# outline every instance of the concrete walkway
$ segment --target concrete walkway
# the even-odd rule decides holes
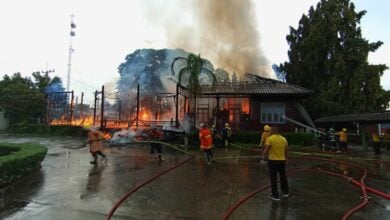
[[[104,219],[111,208],[127,191],[163,171],[188,158],[188,155],[166,148],[164,150],[166,161],[159,163],[155,155],[149,155],[149,145],[134,145],[118,148],[106,148],[108,160],[95,166],[88,163],[91,159],[88,149],[83,144],[86,140],[71,138],[20,138],[1,135],[0,142],[36,142],[47,146],[49,150],[40,171],[18,182],[0,201],[0,219],[38,219],[42,220],[63,219]],[[197,152],[196,157],[180,167],[158,178],[140,189],[127,199],[116,211],[113,219],[221,219],[232,204],[257,189],[268,184],[267,168],[258,164],[258,152],[241,149],[232,149],[228,151],[221,149],[215,149],[216,164],[206,165],[201,154]],[[341,179],[314,173],[315,174],[298,174],[288,177],[292,196],[279,202],[272,202],[267,197],[269,190],[258,193],[244,203],[231,215],[231,219],[340,219],[346,211],[360,203],[360,189]],[[372,156],[371,152],[366,154],[354,150],[352,155],[333,155],[338,159],[362,165],[370,171],[365,184],[390,194],[390,157],[388,151],[378,159]],[[390,201],[370,194],[369,204],[362,210],[352,215],[351,219],[390,219]],[[322,169],[345,174],[360,179],[361,173],[348,167],[321,162],[290,159],[288,169],[305,168]],[[306,153],[294,153],[299,156],[314,156]],[[316,157],[324,154],[317,152]]]

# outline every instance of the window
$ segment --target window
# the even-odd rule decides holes
[[[278,124],[284,124],[285,122],[284,115],[285,117],[285,104],[283,103],[261,103],[261,123]]]

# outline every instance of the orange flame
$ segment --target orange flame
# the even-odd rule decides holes
[[[105,140],[107,140],[112,138],[112,135],[109,133],[104,133],[103,137],[104,137]]]
[[[241,101],[241,112],[245,114],[249,114],[250,105],[249,103],[249,99],[247,98],[242,98]]]
[[[68,125],[79,126],[88,127],[92,126],[93,122],[93,117],[88,115],[81,118],[74,119],[69,122],[69,120],[65,118],[67,117],[62,116],[62,117],[58,119],[54,119],[51,123],[50,121],[50,125]]]
[[[141,110],[139,114],[140,114],[139,116],[141,120],[146,120],[144,121],[148,120],[151,120],[152,116],[151,118],[152,114],[151,111],[145,108],[141,108]]]

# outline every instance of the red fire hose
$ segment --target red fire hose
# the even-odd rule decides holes
[[[111,209],[110,211],[107,215],[105,219],[108,220],[110,220],[112,216],[118,207],[132,194],[137,191],[144,186],[149,183],[166,173],[177,168],[181,166],[189,161],[195,157],[193,156],[191,156],[191,157],[179,163],[174,166],[167,169],[157,174],[151,178],[145,181],[136,187],[132,188],[117,201]]]
[[[379,191],[369,187],[365,186],[364,180],[367,174],[367,170],[360,166],[342,161],[338,161],[327,159],[320,158],[298,157],[289,157],[291,158],[311,160],[316,160],[329,162],[339,164],[343,164],[351,166],[358,169],[362,170],[363,175],[359,181],[354,180],[346,176],[340,174],[334,173],[328,171],[316,170],[305,169],[289,171],[287,175],[291,175],[300,172],[317,172],[334,176],[339,177],[345,178],[355,185],[360,187],[363,195],[363,201],[353,208],[349,210],[343,215],[342,219],[346,219],[355,212],[363,208],[368,202],[367,194],[366,189],[371,192],[375,194],[383,197],[389,200],[390,195]],[[270,187],[270,184],[267,185],[256,190],[246,196],[231,206],[225,214],[223,219],[228,219],[232,212],[248,199],[257,193],[262,191]]]
[[[368,204],[368,199],[364,181],[367,175],[367,170],[364,168],[355,164],[348,163],[343,161],[339,161],[327,159],[319,158],[299,157],[291,157],[293,158],[309,160],[314,160],[325,161],[337,164],[343,164],[360,169],[363,173],[362,177],[360,179],[360,186],[362,194],[363,201],[356,206],[349,210],[343,215],[342,219],[344,220],[346,219],[355,212],[361,209]]]

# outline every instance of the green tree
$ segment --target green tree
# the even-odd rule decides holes
[[[29,78],[21,77],[20,73],[16,73],[11,77],[5,75],[0,83],[0,105],[5,111],[6,117],[10,118],[10,123],[16,123],[24,121],[28,121],[30,122],[42,116],[42,107],[45,103],[45,96],[37,87],[33,81]]]
[[[35,81],[35,84],[38,89],[43,92],[47,92],[47,88],[56,84],[60,84],[62,87],[62,81],[59,77],[55,76],[52,79],[49,75],[49,72],[44,72],[43,76],[41,72],[33,72],[32,75]],[[63,89],[60,91],[64,91]]]
[[[286,38],[290,47],[288,54],[290,60],[279,66],[281,70],[287,73],[286,78],[287,82],[292,83],[317,91],[316,95],[305,100],[304,105],[314,118],[329,114],[339,114],[384,111],[388,105],[390,98],[390,92],[383,89],[380,85],[380,77],[388,67],[383,64],[373,65],[368,63],[368,54],[377,50],[384,43],[380,41],[372,43],[362,37],[360,21],[367,11],[356,12],[354,4],[347,0],[321,0],[315,8],[311,7],[307,15],[302,15],[297,29],[290,27],[290,33]]]
[[[174,66],[177,61],[181,60],[185,61],[186,65],[180,69],[177,75],[178,83],[188,88],[189,92],[189,104],[190,114],[196,114],[196,99],[199,95],[201,91],[199,86],[206,83],[211,83],[213,86],[216,82],[216,77],[213,73],[213,71],[208,69],[204,67],[207,61],[198,56],[193,54],[189,54],[187,58],[183,57],[176,57],[172,63],[171,68],[171,72],[174,77],[176,75],[175,71]]]

